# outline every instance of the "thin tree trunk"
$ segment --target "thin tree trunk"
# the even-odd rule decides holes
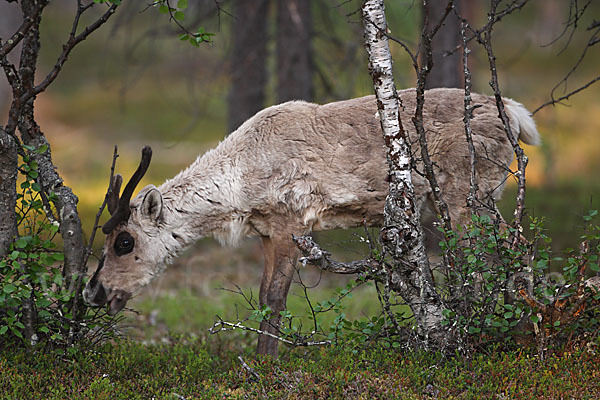
[[[426,89],[442,87],[457,88],[462,88],[464,83],[464,77],[462,73],[462,64],[459,50],[450,55],[444,55],[460,45],[462,41],[460,31],[460,21],[454,13],[450,13],[446,18],[444,23],[438,32],[433,38],[431,44],[433,55],[433,67],[430,72],[426,84]],[[445,13],[448,0],[428,0],[428,12],[424,9],[423,17],[424,21],[424,29],[429,31],[438,23]],[[460,13],[461,0],[455,0],[454,3]]]
[[[80,218],[77,209],[78,199],[69,187],[65,186],[62,179],[57,172],[52,160],[49,144],[36,122],[34,116],[34,97],[21,106],[18,127],[24,144],[39,148],[44,145],[48,150],[40,154],[36,152],[31,154],[32,158],[38,163],[38,182],[42,188],[44,193],[52,193],[56,194],[57,219],[60,224],[59,230],[63,240],[64,248],[64,261],[63,274],[70,291],[75,294],[72,306],[74,319],[80,308],[82,299],[80,294],[82,279],[87,272],[83,260],[85,249]],[[41,19],[41,12],[36,9],[36,3],[32,0],[22,0],[21,4],[24,17],[30,16],[36,21],[24,38],[19,69],[22,91],[29,91],[33,89],[36,67],[40,48],[39,35],[39,27]]]
[[[17,165],[18,161],[17,156],[17,145],[12,136],[14,130],[11,132],[0,125],[0,258],[6,254],[10,245],[17,233],[15,208],[16,206],[16,195]],[[21,19],[18,4],[12,4],[5,2],[0,2],[0,38],[5,38],[10,37],[19,26]],[[11,95],[11,89],[5,77],[1,73],[0,80],[0,115],[4,115],[10,105]]]
[[[277,76],[278,80],[277,93],[278,103],[296,99],[311,101],[313,93],[312,80],[312,74],[313,70],[311,45],[312,27],[311,0],[285,0],[287,1],[277,1]]]
[[[17,233],[16,224],[16,215],[15,210],[16,206],[17,156],[17,147],[13,138],[0,126],[0,258],[7,254],[9,247]]]
[[[383,0],[367,0],[363,5],[363,21],[365,29],[366,48],[369,55],[369,68],[374,84],[381,123],[387,150],[387,157],[390,170],[389,194],[386,200],[384,211],[384,225],[381,235],[385,250],[395,261],[391,271],[389,271],[390,287],[401,295],[414,313],[418,333],[424,340],[425,345],[431,344],[438,348],[445,348],[451,341],[451,337],[442,325],[444,308],[441,299],[435,289],[435,285],[424,246],[424,237],[420,223],[420,211],[414,203],[414,188],[411,177],[411,153],[399,113],[400,103],[393,80],[391,55],[386,34],[387,28]]]
[[[14,32],[18,29],[22,21],[22,16],[20,10],[19,5],[15,3],[9,3],[5,1],[0,1],[0,39],[4,39],[5,44],[6,39],[11,37]],[[11,88],[6,79],[5,75],[0,73],[0,116],[7,112],[11,102]],[[15,57],[10,57],[9,54],[8,59],[12,61]],[[11,53],[15,54],[16,50]]]
[[[237,0],[233,3],[234,7],[233,12],[235,18],[232,20],[234,41],[230,67],[232,80],[228,100],[228,134],[236,129],[245,121],[263,108],[265,99],[266,69],[267,45],[267,28],[268,0]]]

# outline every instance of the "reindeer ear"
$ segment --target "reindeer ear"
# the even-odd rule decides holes
[[[159,221],[162,217],[163,201],[162,196],[159,190],[155,187],[151,187],[145,194],[141,206],[141,210],[142,216],[149,219],[154,222]]]

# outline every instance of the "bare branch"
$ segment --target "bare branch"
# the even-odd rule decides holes
[[[426,133],[424,128],[423,111],[425,100],[425,90],[427,78],[433,67],[432,39],[439,30],[449,14],[454,7],[454,0],[449,0],[445,10],[441,18],[429,33],[427,32],[429,13],[429,2],[425,0],[423,4],[425,15],[425,21],[419,46],[424,48],[423,52],[425,56],[424,65],[417,69],[416,106],[414,115],[412,121],[418,135],[421,152],[421,156],[424,167],[426,178],[430,185],[434,199],[434,203],[443,223],[445,229],[450,230],[451,224],[448,207],[442,196],[441,190],[437,181],[428,149],[428,143]]]
[[[255,370],[255,369],[251,367],[245,362],[241,356],[238,356],[238,360],[241,362],[242,366],[253,378],[257,380],[261,377],[259,375]]]
[[[503,10],[493,15],[489,14],[488,17],[488,22],[481,28],[477,30],[472,29],[471,27],[467,27],[473,34],[467,38],[467,43],[470,43],[472,40],[480,38],[481,34],[489,28],[502,20],[506,16],[510,14],[523,8],[527,4],[529,0],[514,0]],[[447,52],[443,55],[447,56],[451,55],[458,51],[463,47],[462,44],[460,44],[450,51]],[[460,20],[466,20],[458,14],[456,10],[454,10],[456,14]]]
[[[26,16],[23,21],[21,25],[13,35],[3,43],[5,44],[0,47],[0,59],[3,58],[11,52],[21,41],[25,35],[34,23],[34,19],[30,16]]]
[[[90,255],[92,254],[92,248],[96,233],[99,227],[99,221],[102,214],[108,202],[111,191],[112,183],[114,178],[114,174],[116,162],[118,155],[117,151],[117,147],[115,144],[113,155],[110,172],[109,183],[104,199],[96,215],[94,223],[86,249],[83,260],[82,264],[85,266],[86,265]]]
[[[557,99],[554,99],[545,103],[541,105],[532,112],[533,115],[543,108],[550,105],[561,104],[562,101],[567,100],[572,96],[586,89],[594,84],[600,80],[600,76],[598,76],[593,79],[585,84],[574,90],[562,96]]]
[[[471,89],[472,85],[471,80],[471,73],[468,64],[468,58],[471,51],[468,47],[468,41],[466,35],[466,30],[468,26],[467,20],[462,20],[461,25],[461,33],[463,48],[463,58],[464,88],[465,93],[464,102],[464,114],[463,121],[465,128],[466,139],[468,144],[470,159],[470,190],[467,199],[467,205],[471,208],[472,212],[476,212],[475,204],[477,200],[478,186],[476,172],[476,165],[477,161],[475,149],[472,136],[471,121],[473,117],[473,112],[476,106],[471,106]]]
[[[564,46],[558,53],[559,56],[562,53],[567,49],[573,38],[578,26],[579,26],[579,22],[588,7],[592,2],[592,0],[588,0],[588,1],[583,7],[579,8],[578,4],[578,0],[570,0],[569,9],[569,15],[567,21],[563,30],[556,38],[552,40],[548,43],[541,47],[546,47],[550,46],[555,43],[563,37],[570,28],[571,30],[569,37]]]
[[[305,256],[300,259],[303,265],[310,264],[318,267],[325,271],[343,274],[354,274],[366,272],[372,274],[376,273],[380,267],[380,262],[372,258],[344,263],[333,260],[330,253],[324,250],[309,236],[299,236],[293,235],[292,240]]]
[[[512,130],[505,108],[499,84],[496,63],[496,59],[492,47],[492,36],[493,24],[488,23],[482,35],[478,35],[478,40],[485,49],[487,53],[491,76],[490,85],[493,89],[499,116],[502,121],[508,139],[512,146],[516,156],[518,168],[516,175],[518,182],[515,211],[513,223],[517,231],[513,236],[512,248],[516,248],[520,240],[520,233],[522,229],[521,223],[523,216],[525,205],[525,172],[528,160],[518,142],[517,137]],[[494,20],[497,13],[497,8],[501,0],[491,0],[491,6],[489,16],[490,20]]]
[[[256,333],[261,335],[265,335],[292,346],[298,347],[319,346],[324,346],[332,344],[331,340],[315,341],[293,341],[267,331],[258,329],[243,325],[241,322],[234,323],[225,321],[219,318],[208,331],[212,334],[215,334],[221,331],[225,331],[239,329]]]
[[[86,11],[91,5],[84,6],[78,8],[69,39],[63,46],[63,50],[58,58],[56,63],[52,70],[48,73],[43,81],[38,85],[23,94],[20,99],[21,103],[24,103],[33,97],[42,92],[54,81],[59,74],[73,49],[76,45],[87,38],[92,33],[103,25],[114,13],[119,5],[116,4],[112,4],[105,13],[94,22],[86,27],[79,35],[75,35],[79,19],[82,13]]]

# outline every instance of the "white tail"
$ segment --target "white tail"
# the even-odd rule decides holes
[[[540,136],[530,112],[521,104],[509,98],[503,98],[506,108],[505,108],[508,116],[511,122],[514,122],[514,127],[510,126],[514,129],[516,128],[519,135],[518,138],[527,144],[537,146],[541,144]]]

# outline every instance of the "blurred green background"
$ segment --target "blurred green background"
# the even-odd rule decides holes
[[[145,2],[125,2],[112,20],[73,52],[56,82],[36,100],[36,117],[51,144],[54,160],[67,184],[79,195],[81,216],[88,234],[106,189],[113,145],[119,145],[118,171],[128,178],[138,164],[140,148],[147,143],[154,148],[153,163],[139,188],[151,183],[159,185],[227,135],[227,99],[232,71],[232,26],[241,15],[232,15],[232,1],[220,2],[220,13],[213,1],[198,1],[193,8],[195,22],[216,35],[213,43],[196,48],[178,40],[175,26]],[[558,250],[577,245],[586,210],[600,207],[600,84],[573,97],[565,106],[547,107],[535,115],[543,140],[542,147],[524,149],[529,157],[527,215],[548,217],[546,225]],[[151,330],[132,330],[135,335],[153,338],[170,330],[181,332],[204,332],[216,315],[235,317],[234,303],[242,303],[238,296],[216,289],[236,282],[256,295],[263,261],[259,242],[250,238],[239,250],[222,249],[211,239],[202,240],[131,304],[141,313],[128,316],[131,326],[152,326]],[[551,90],[573,66],[591,35],[584,21],[568,43],[569,34],[548,46],[564,30],[569,1],[548,0],[529,3],[523,10],[505,18],[494,30],[494,42],[503,94],[524,103],[531,111],[549,99]],[[314,100],[321,103],[373,93],[372,82],[368,74],[357,1],[313,0],[312,5],[313,28]],[[74,12],[71,1],[56,1],[50,6],[43,22],[41,75],[51,68],[69,31]],[[386,3],[388,22],[393,34],[415,49],[421,23],[419,1],[390,1]],[[351,259],[364,255],[353,232],[319,233],[319,240],[340,258]],[[591,48],[584,62],[557,94],[576,88],[598,74],[600,62],[597,48]],[[491,93],[486,56],[473,41],[471,60],[474,92]],[[274,10],[269,9],[266,106],[275,103]],[[392,44],[397,87],[414,87],[416,76],[402,48]],[[305,279],[321,285],[311,291],[316,298],[331,298],[332,288],[345,285],[346,277],[324,276],[307,267]],[[347,302],[349,316],[370,315],[377,309],[377,299],[371,286]],[[465,1],[470,20],[478,25],[485,23],[487,1]],[[510,180],[500,206],[505,218],[510,218],[516,186]],[[592,2],[587,18],[600,17],[600,3]],[[302,309],[302,300],[290,297],[291,308]]]

